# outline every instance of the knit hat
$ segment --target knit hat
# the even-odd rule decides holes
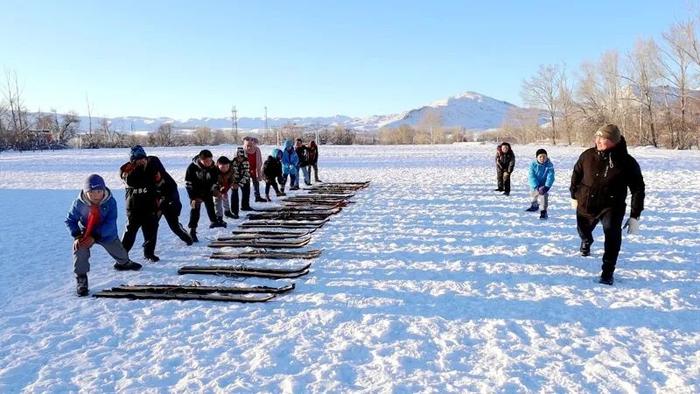
[[[239,157],[246,157],[246,155],[245,151],[243,147],[237,147],[236,156]]]
[[[200,159],[212,158],[213,156],[213,155],[210,150],[205,149],[199,152],[198,157]]]
[[[535,157],[537,157],[541,154],[543,154],[548,155],[546,150],[542,148],[541,148],[537,150],[536,153]]]
[[[84,184],[83,191],[87,192],[95,190],[105,190],[106,186],[104,180],[100,175],[96,174],[91,174],[86,179]]]
[[[147,156],[146,153],[144,149],[141,145],[136,145],[130,149],[130,161],[133,161],[148,157]]]
[[[615,143],[619,143],[621,139],[621,133],[619,129],[616,125],[612,124],[608,124],[601,127],[596,131],[595,136],[608,139]]]
[[[231,163],[230,159],[229,159],[225,156],[220,156],[217,160],[217,164],[223,164],[221,165],[229,164]]]

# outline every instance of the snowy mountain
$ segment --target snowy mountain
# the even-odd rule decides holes
[[[436,101],[429,105],[408,111],[400,115],[394,115],[378,119],[374,124],[369,121],[368,125],[373,125],[377,128],[384,127],[397,127],[404,124],[414,126],[431,117],[439,119],[440,124],[444,127],[462,127],[473,130],[485,130],[499,127],[509,110],[517,107],[510,103],[472,92],[465,92],[463,94]]]
[[[295,124],[299,126],[317,125],[350,127],[356,129],[370,131],[385,127],[397,127],[404,124],[415,126],[429,116],[434,119],[438,116],[443,127],[461,127],[472,130],[486,130],[499,127],[508,111],[516,106],[510,103],[473,92],[466,92],[459,95],[436,101],[431,104],[397,114],[377,115],[364,118],[354,118],[342,115],[323,117],[268,118],[268,127],[279,127],[290,124]],[[227,117],[217,118],[194,118],[181,120],[165,117],[154,118],[130,116],[109,118],[112,129],[118,131],[155,131],[162,123],[170,123],[177,128],[191,129],[197,127],[208,127],[214,129],[231,129],[231,119]],[[241,117],[238,121],[238,127],[243,130],[260,129],[264,128],[265,122],[263,118]],[[88,129],[89,119],[83,116],[81,120],[81,128]],[[93,128],[101,122],[101,118],[92,118]]]

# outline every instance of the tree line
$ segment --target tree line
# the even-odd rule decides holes
[[[614,49],[606,51],[596,61],[583,63],[575,73],[569,73],[564,64],[541,65],[535,74],[523,81],[521,91],[523,101],[539,111],[515,109],[507,117],[500,132],[501,139],[525,142],[547,140],[553,144],[589,144],[594,131],[603,124],[612,123],[620,126],[629,144],[682,149],[697,147],[700,141],[700,91],[693,90],[700,75],[700,44],[698,39],[696,19],[674,24],[658,38],[640,38],[631,50],[623,54]]]

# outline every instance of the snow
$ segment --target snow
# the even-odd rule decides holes
[[[307,276],[296,279],[297,289],[265,304],[231,304],[195,301],[132,301],[75,297],[70,240],[62,221],[86,174],[100,172],[115,194],[120,209],[119,226],[124,229],[123,189],[117,178],[117,168],[128,157],[128,149],[75,150],[0,154],[0,247],[2,254],[0,285],[0,392],[222,391],[227,392],[518,392],[523,391],[700,392],[700,238],[700,152],[632,149],[643,170],[647,187],[646,209],[642,215],[640,236],[625,236],[613,288],[596,283],[602,256],[602,229],[596,229],[591,258],[579,257],[574,214],[568,206],[569,173],[582,148],[546,146],[558,172],[547,222],[527,212],[526,167],[539,145],[513,146],[518,159],[510,198],[494,193],[493,145],[467,143],[447,146],[321,146],[321,178],[326,181],[373,181],[369,189],[357,193],[354,202],[315,234],[310,247],[324,249]],[[224,229],[209,230],[204,213],[200,227],[201,243],[187,248],[161,223],[157,251],[162,261],[146,264],[141,272],[116,272],[103,249],[92,248],[91,292],[125,283],[200,283],[210,285],[279,285],[286,282],[250,278],[245,280],[175,274],[179,266],[208,263],[206,241],[229,232]],[[159,156],[181,186],[188,161],[202,148],[149,148],[147,153]],[[209,148],[217,155],[234,153],[232,145]],[[301,261],[262,261],[266,264],[293,266]],[[133,249],[132,258],[143,263],[140,248]]]

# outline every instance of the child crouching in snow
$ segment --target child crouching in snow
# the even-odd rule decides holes
[[[127,252],[119,239],[117,229],[117,205],[110,191],[106,186],[102,177],[96,174],[92,174],[87,178],[83,189],[74,201],[65,221],[66,226],[74,239],[73,248],[74,271],[76,275],[77,285],[76,289],[78,296],[84,296],[88,294],[88,283],[87,274],[90,268],[89,260],[91,247],[96,243],[102,246],[116,261],[114,268],[118,270],[141,270],[141,265],[130,260]]]
[[[532,200],[531,205],[526,211],[533,212],[540,210],[540,219],[548,219],[547,211],[548,205],[548,192],[551,188],[555,179],[554,169],[553,165],[549,159],[545,149],[538,149],[536,152],[536,159],[530,163],[528,177]],[[539,201],[542,201],[541,205]]]

